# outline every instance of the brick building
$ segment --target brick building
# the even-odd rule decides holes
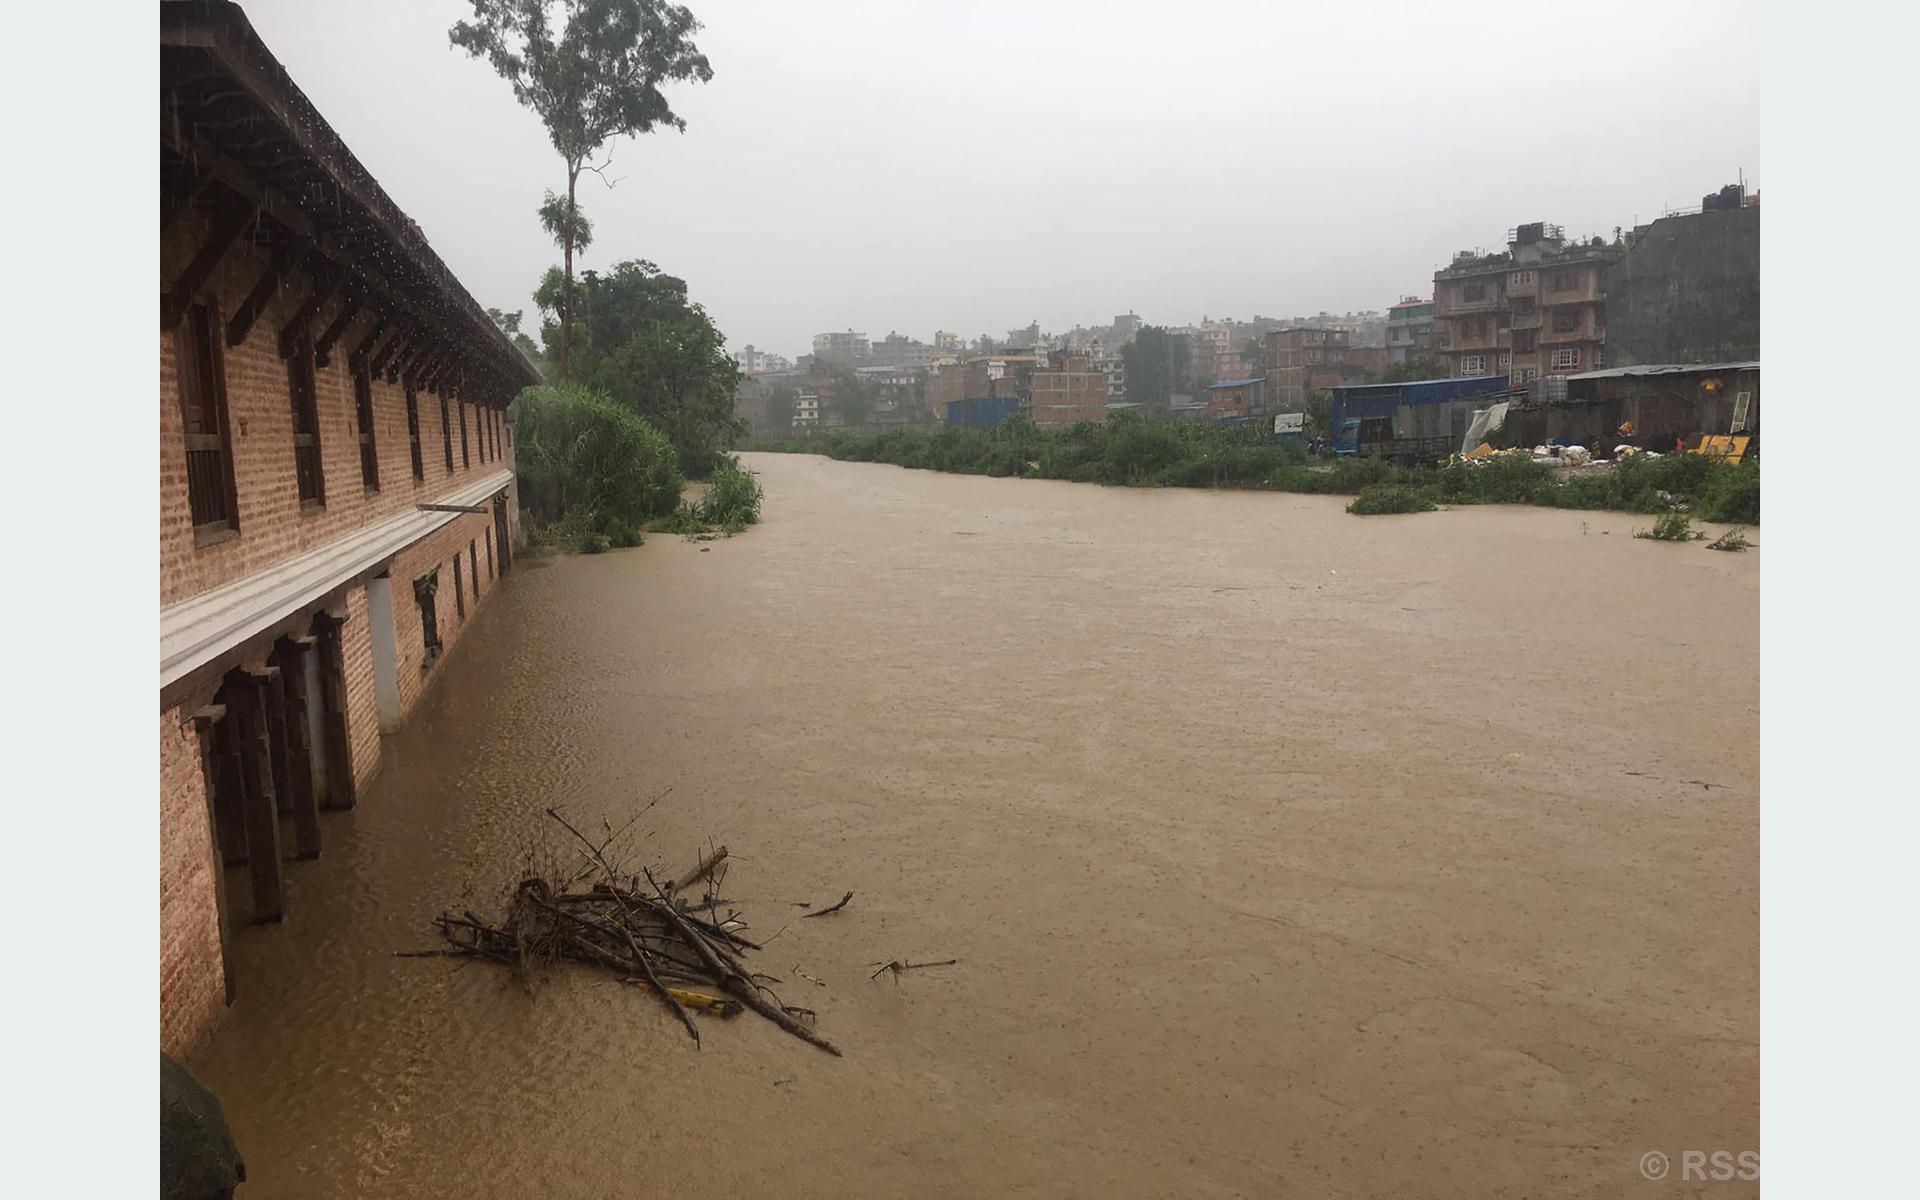
[[[538,377],[286,75],[236,6],[216,0],[163,0],[161,7],[160,483],[161,1049],[181,1056],[203,1041],[237,991],[226,949],[239,926],[286,917],[283,860],[318,857],[327,809],[352,809],[382,764],[381,734],[402,724],[511,562],[516,509],[507,401]]]
[[[1257,378],[1224,381],[1209,387],[1206,392],[1208,415],[1215,422],[1230,423],[1243,422],[1266,414],[1268,407],[1265,401],[1265,380]]]
[[[1462,254],[1434,276],[1436,352],[1451,377],[1505,376],[1518,387],[1546,375],[1567,375],[1604,366],[1606,274],[1624,248],[1605,244],[1568,243],[1558,226],[1534,222],[1511,230],[1507,253],[1488,255]]]
[[[1296,411],[1304,408],[1308,393],[1314,390],[1335,386],[1343,381],[1343,370],[1350,348],[1350,333],[1345,330],[1318,328],[1293,328],[1269,333],[1266,339],[1268,400],[1278,409]]]
[[[1031,416],[1036,426],[1043,429],[1062,428],[1083,421],[1099,423],[1105,420],[1109,391],[1108,375],[1096,367],[1089,355],[1053,350],[1046,370],[1035,369],[1030,378]]]
[[[924,393],[928,411],[945,422],[953,402],[975,400],[1014,401],[1016,408],[1026,408],[1030,400],[1032,378],[1038,366],[1035,355],[1021,353],[972,356],[960,362],[935,367],[927,377]]]

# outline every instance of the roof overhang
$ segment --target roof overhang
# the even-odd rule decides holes
[[[420,229],[388,196],[271,54],[237,5],[220,0],[163,0],[160,7],[162,193],[197,195],[208,181],[256,204],[265,225],[312,246],[372,293],[403,306],[412,319],[458,352],[474,378],[473,399],[502,403],[523,387],[540,382],[538,372],[478,304],[429,245]]]

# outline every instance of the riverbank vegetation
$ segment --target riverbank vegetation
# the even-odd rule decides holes
[[[1204,424],[1150,424],[1131,414],[1117,414],[1105,423],[1081,423],[1062,430],[1042,431],[1021,417],[986,427],[890,430],[878,433],[833,432],[801,438],[766,439],[753,443],[756,450],[821,454],[841,460],[877,462],[956,473],[1058,479],[1129,486],[1229,487],[1354,496],[1382,484],[1402,488],[1434,504],[1512,503],[1657,514],[1682,508],[1707,522],[1759,524],[1760,477],[1757,459],[1736,466],[1700,455],[1628,455],[1607,472],[1572,472],[1518,454],[1407,469],[1373,458],[1310,459],[1299,446],[1269,442],[1248,429]]]

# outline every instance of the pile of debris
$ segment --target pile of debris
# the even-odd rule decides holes
[[[813,1010],[786,1005],[765,985],[780,980],[748,970],[740,956],[762,947],[743,935],[737,912],[720,917],[719,887],[727,871],[727,848],[712,849],[691,871],[663,885],[647,870],[628,875],[609,860],[609,847],[620,835],[612,830],[596,845],[552,808],[546,813],[586,850],[584,864],[564,878],[551,879],[530,871],[517,882],[502,919],[490,923],[471,912],[442,915],[434,922],[449,945],[443,949],[407,952],[410,957],[442,956],[486,960],[510,967],[529,988],[542,966],[563,960],[611,971],[621,982],[651,990],[677,1018],[697,1044],[701,1035],[689,1010],[731,1017],[748,1008],[793,1035],[839,1057],[841,1050],[812,1030]],[[686,893],[704,881],[700,898],[689,901]]]

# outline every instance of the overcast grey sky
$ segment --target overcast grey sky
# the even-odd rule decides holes
[[[1033,319],[1053,331],[1131,310],[1158,324],[1385,307],[1404,294],[1430,294],[1431,272],[1461,248],[1498,247],[1512,224],[1546,219],[1582,236],[1645,220],[1759,169],[1759,10],[1740,0],[1299,4],[1192,0],[1169,4],[890,0],[693,0],[715,79],[668,93],[689,128],[615,144],[610,191],[588,175],[580,195],[597,233],[584,267],[643,257],[684,278],[736,348],[747,343],[795,356],[823,329],[1000,335]],[[533,216],[545,190],[565,183],[543,128],[488,66],[449,47],[446,28],[470,10],[463,0],[242,0],[257,30],[315,104],[483,304],[527,309],[540,272],[559,258]]]

